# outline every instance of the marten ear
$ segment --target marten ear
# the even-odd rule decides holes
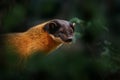
[[[73,23],[70,23],[70,26],[73,30],[74,32],[75,25],[77,24]]]
[[[53,21],[48,23],[44,26],[44,30],[51,34],[53,34],[58,30],[60,26],[55,22],[54,23]]]

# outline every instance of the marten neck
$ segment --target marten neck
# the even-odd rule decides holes
[[[31,46],[31,50],[38,51],[40,51],[44,53],[48,53],[55,49],[56,48],[58,48],[61,44],[62,46],[62,42],[55,41],[50,35],[50,34],[43,30],[44,29],[39,29],[44,27],[39,27],[38,29],[38,25],[37,27],[34,27],[34,29],[28,30],[26,33],[27,37],[28,36],[32,43],[31,44],[32,48]],[[41,47],[45,46],[44,47],[44,48]]]

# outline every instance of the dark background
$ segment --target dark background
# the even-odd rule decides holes
[[[83,22],[76,25],[76,32],[75,39],[73,43],[74,44],[64,46],[60,48],[51,54],[46,56],[41,54],[36,54],[31,57],[25,64],[21,64],[20,67],[24,67],[24,69],[19,69],[19,70],[12,66],[5,66],[8,64],[13,64],[13,62],[18,63],[14,56],[10,56],[12,55],[7,55],[7,59],[10,59],[5,61],[3,56],[0,57],[0,63],[2,64],[0,67],[0,80],[120,80],[120,25],[120,0],[0,0],[0,33],[4,34],[5,33],[21,32],[25,31],[31,27],[42,22],[56,18],[59,19],[72,20],[70,19],[78,18],[83,21]],[[8,49],[6,52],[11,53]]]

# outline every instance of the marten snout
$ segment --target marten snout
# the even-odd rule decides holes
[[[58,41],[64,42],[68,42],[66,43],[72,42],[74,34],[74,25],[68,21],[55,19],[56,20],[53,20],[47,24],[46,24],[44,28],[48,33],[53,34],[51,35],[55,37],[53,38],[57,38],[57,41],[59,37],[60,40]]]
[[[64,41],[67,42],[72,42],[73,38],[74,37],[71,37],[66,40]]]

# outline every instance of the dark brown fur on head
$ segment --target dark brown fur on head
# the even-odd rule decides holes
[[[48,32],[50,35],[51,33],[52,38],[53,36],[55,40],[56,38],[57,41],[64,42],[68,42],[66,43],[72,42],[74,33],[74,25],[71,23],[65,20],[55,19],[53,20],[52,20],[48,23],[45,25],[44,30]]]

